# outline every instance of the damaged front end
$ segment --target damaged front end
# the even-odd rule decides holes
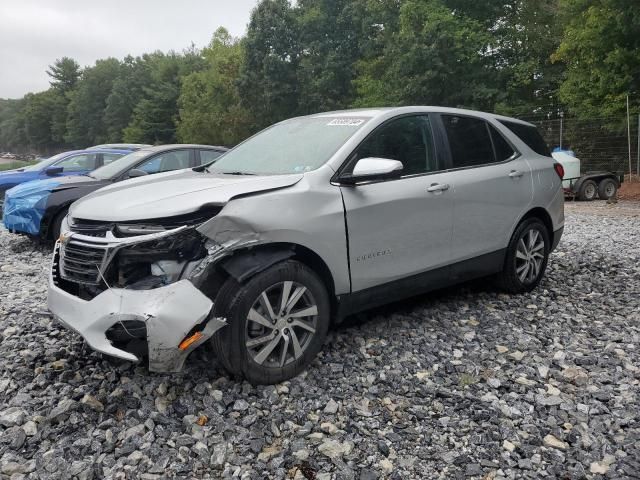
[[[109,355],[136,362],[148,353],[150,371],[167,372],[179,371],[190,352],[206,341],[226,324],[225,319],[213,316],[213,296],[202,292],[202,272],[210,263],[212,257],[219,258],[223,256],[219,246],[197,231],[196,226],[212,216],[212,212],[201,212],[185,218],[174,218],[163,221],[112,224],[71,219],[64,234],[56,244],[50,278],[48,304],[51,311],[64,325],[82,335],[92,348]],[[197,271],[200,279],[196,282],[193,277]]]

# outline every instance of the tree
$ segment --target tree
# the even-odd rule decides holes
[[[561,0],[562,16],[566,24],[563,39],[554,57],[555,61],[562,62],[565,69],[565,79],[562,83],[559,94],[561,99],[569,106],[572,112],[583,118],[620,117],[624,114],[626,106],[626,96],[629,95],[634,106],[640,106],[638,96],[640,92],[640,10],[636,2],[625,0]]]
[[[483,109],[491,109],[500,93],[495,56],[490,47],[492,38],[481,23],[467,16],[453,15],[441,0],[407,0],[400,6],[397,30],[390,33],[385,26],[382,36],[385,41],[382,51],[361,61],[359,65],[360,76],[355,80],[358,93],[357,106],[424,104],[473,107]]]
[[[534,114],[542,115],[557,109],[557,95],[562,76],[562,66],[552,62],[552,55],[560,44],[562,33],[562,25],[558,15],[558,0],[511,0],[497,20],[494,29],[494,43],[498,57],[499,66],[505,86],[504,96],[497,108],[501,113],[519,115]]]
[[[177,131],[179,140],[186,143],[198,143],[220,145],[234,145],[248,136],[251,131],[251,115],[242,105],[237,83],[243,58],[243,49],[240,41],[232,37],[226,29],[220,27],[215,33],[211,42],[202,52],[208,66],[205,70],[189,74],[183,79],[180,97],[178,102],[180,118]]]
[[[25,135],[28,145],[38,151],[49,152],[57,145],[53,139],[52,128],[52,121],[55,111],[58,106],[58,93],[51,89],[46,91],[33,94],[27,94],[24,99],[25,103],[22,114],[24,122]]]
[[[68,109],[67,132],[65,136],[66,141],[76,147],[85,147],[98,143],[103,143],[108,140],[108,133],[103,120],[107,99],[112,91],[113,85],[121,71],[121,63],[116,59],[111,58],[103,60],[98,60],[95,66],[85,69],[76,87],[70,94],[70,101]]]
[[[298,4],[298,8],[294,10],[298,25],[300,49],[300,61],[297,75],[300,92],[298,109],[300,113],[309,113],[346,108],[353,102],[355,95],[354,81],[356,74],[355,66],[360,54],[359,47],[360,35],[357,15],[358,5],[351,0],[300,0]]]
[[[63,93],[66,93],[72,90],[75,86],[81,75],[79,64],[74,60],[68,57],[63,57],[55,61],[53,65],[50,65],[46,73],[51,79],[50,83],[52,88],[56,89]]]
[[[106,101],[103,121],[106,129],[108,142],[122,142],[124,138],[124,130],[131,121],[135,107],[145,96],[145,87],[151,83],[151,70],[154,59],[158,54],[146,54],[141,57],[134,58],[129,56],[123,60],[120,74],[114,81],[112,89]]]
[[[298,26],[294,10],[287,0],[262,0],[252,13],[245,42],[244,55],[239,82],[243,105],[253,113],[255,128],[261,128],[297,114],[300,91],[297,74],[300,60],[300,50]]]
[[[150,58],[150,83],[143,88],[144,96],[135,107],[130,123],[124,130],[124,140],[128,142],[157,143],[172,143],[176,141],[176,125],[178,118],[178,101],[182,78],[190,73],[201,70],[205,66],[205,62],[201,55],[193,47],[180,55],[173,52],[167,55],[158,52]]]

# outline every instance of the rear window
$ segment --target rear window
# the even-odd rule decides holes
[[[527,146],[540,155],[551,156],[549,149],[543,138],[535,127],[514,122],[500,120],[500,122],[521,139]]]

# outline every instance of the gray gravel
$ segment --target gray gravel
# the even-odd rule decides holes
[[[185,371],[178,375],[151,375],[144,367],[124,363],[118,364],[86,349],[78,336],[63,330],[46,314],[45,283],[49,259],[48,250],[0,230],[0,440],[0,470],[4,478],[248,478],[343,479],[410,478],[637,478],[640,467],[640,307],[640,217],[618,214],[614,208],[595,213],[569,205],[565,237],[550,262],[548,273],[540,288],[528,295],[508,296],[484,287],[483,282],[426,296],[361,315],[332,332],[323,352],[306,374],[279,386],[258,388],[226,380],[206,350],[191,356]]]

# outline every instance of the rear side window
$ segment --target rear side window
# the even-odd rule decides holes
[[[496,161],[499,162],[505,161],[513,157],[516,152],[513,148],[497,130],[492,126],[488,124],[495,151]]]
[[[551,156],[549,148],[543,138],[534,126],[527,125],[514,122],[500,120],[500,122],[516,135],[530,148],[535,152],[541,155],[547,156]]]
[[[200,165],[204,165],[209,163],[213,161],[219,157],[219,156],[223,153],[218,151],[212,150],[208,150],[202,149],[204,150],[199,150],[200,160]]]
[[[495,162],[493,147],[491,137],[485,121],[477,118],[451,115],[442,115],[442,119],[445,127],[450,147],[453,165],[454,168],[467,167],[493,163]]]
[[[107,165],[120,158],[124,155],[123,154],[105,153],[103,155],[103,165]]]
[[[151,174],[189,168],[190,166],[190,150],[178,150],[176,151],[170,151],[162,153],[156,156],[139,166],[137,168]]]

